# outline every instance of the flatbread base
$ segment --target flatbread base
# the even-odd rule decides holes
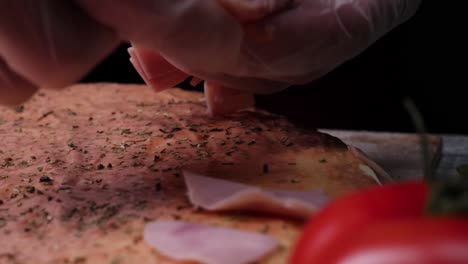
[[[302,223],[278,216],[240,213],[212,213],[194,210],[188,200],[181,172],[184,168],[206,176],[222,178],[267,188],[297,190],[324,189],[329,196],[336,197],[354,190],[378,185],[366,161],[358,157],[339,139],[316,131],[304,131],[294,127],[285,118],[260,111],[246,111],[227,118],[210,118],[207,114],[202,94],[174,89],[156,93],[141,85],[92,84],[72,86],[61,92],[47,91],[39,94],[17,111],[5,108],[0,108],[0,137],[2,141],[0,152],[0,263],[120,263],[174,263],[148,246],[142,238],[145,222],[160,219],[176,219],[230,227],[269,234],[280,240],[281,247],[259,263],[285,263],[291,248],[300,231]]]

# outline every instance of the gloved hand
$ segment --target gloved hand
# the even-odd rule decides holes
[[[119,0],[78,0],[74,1],[50,0],[36,1],[18,0],[0,2],[0,103],[17,103],[31,94],[39,87],[60,87],[76,80],[112,51],[119,41],[128,40],[135,44],[132,59],[137,68],[148,83],[158,89],[162,89],[184,77],[188,74],[206,80],[206,90],[211,111],[215,113],[229,112],[252,100],[248,93],[269,93],[281,90],[292,84],[300,84],[317,79],[363,50],[384,34],[406,20],[417,10],[420,0],[260,0]]]
[[[0,1],[0,104],[15,105],[21,103],[29,97],[40,87],[59,88],[78,80],[116,47],[118,43],[117,37],[113,31],[95,21],[88,16],[71,1],[51,0],[32,1],[28,0]]]
[[[130,50],[134,64],[148,84],[152,85],[157,91],[180,82],[185,77],[180,71],[207,81],[205,87],[210,108],[213,113],[227,113],[238,107],[247,106],[251,100],[247,93],[273,93],[294,84],[302,84],[316,80],[360,53],[385,34],[411,17],[416,11],[421,1],[417,0],[243,0],[218,0],[221,6],[233,16],[241,27],[238,27],[215,6],[209,3],[205,7],[213,10],[197,11],[204,14],[199,22],[184,23],[199,5],[182,6],[176,11],[181,20],[173,20],[165,29],[165,35],[153,34],[158,28],[150,26],[139,32],[139,38],[133,38],[134,48]],[[217,20],[208,18],[216,14]],[[233,92],[238,100],[232,100]],[[236,92],[227,89],[245,90]],[[153,13],[149,9],[148,18]],[[179,71],[175,70],[171,65],[175,66]],[[193,3],[198,1],[184,1]],[[106,21],[111,24],[116,22]]]

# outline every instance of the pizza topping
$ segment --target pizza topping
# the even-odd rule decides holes
[[[366,175],[367,175],[373,179],[378,183],[381,184],[390,183],[394,181],[390,175],[378,165],[373,161],[369,158],[366,155],[363,151],[357,148],[350,146],[348,146],[348,148],[354,156],[355,156],[364,162],[367,165],[361,165],[360,168],[364,173]]]
[[[212,211],[226,211],[230,210],[235,211],[243,210],[277,214],[298,218],[306,218],[326,204],[330,200],[322,190],[315,190],[307,192],[282,190],[263,190],[257,187],[199,175],[185,171],[184,175],[190,201],[196,207]]]
[[[173,221],[167,220],[147,223],[144,230],[144,238],[147,243],[153,247],[160,253],[165,256],[178,261],[194,261],[207,264],[232,264],[251,263],[265,257],[269,253],[273,251],[278,245],[277,240],[269,236],[255,232],[249,232],[231,229],[226,227],[212,226],[179,221]]]
[[[238,110],[243,110],[254,106],[254,96],[249,92],[238,90],[232,89],[219,85],[213,83],[207,82],[204,88],[207,104],[208,113],[213,116],[213,115],[217,115],[221,116],[235,112]]]

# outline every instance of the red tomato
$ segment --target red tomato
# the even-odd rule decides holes
[[[367,227],[359,231],[358,235],[351,237],[332,248],[327,249],[334,251],[329,254],[327,259],[318,259],[313,263],[354,264],[468,264],[468,219],[432,218],[419,219],[400,220],[385,222]]]
[[[312,217],[304,229],[293,251],[290,261],[291,264],[310,264],[314,263],[325,264],[324,262],[317,262],[317,260],[324,259],[330,259],[337,254],[335,248],[343,240],[348,240],[359,235],[360,231],[367,227],[380,222],[395,219],[400,219],[421,218],[424,213],[424,207],[427,194],[426,184],[422,181],[414,181],[396,184],[391,184],[353,193],[337,199],[332,202],[320,212]]]

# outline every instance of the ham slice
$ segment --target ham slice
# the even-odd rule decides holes
[[[269,236],[258,233],[254,233],[222,227],[178,221],[165,220],[161,221],[151,222],[146,225],[144,231],[144,238],[146,242],[157,250],[161,254],[172,259],[179,261],[194,261],[206,264],[237,264],[250,263],[254,261],[258,261],[276,248],[278,244],[277,240]]]
[[[233,89],[220,85],[216,84],[212,82],[205,82],[204,89],[205,94],[207,101],[207,105],[208,113],[212,116],[220,116],[224,115],[231,114],[239,110],[242,110],[253,107],[255,104],[254,96],[251,92],[247,91]]]
[[[188,190],[188,196],[191,202],[195,207],[213,211],[241,210],[268,213],[306,219],[313,213],[325,205],[330,200],[322,190],[316,190],[307,192],[282,190],[264,190],[257,187],[199,175],[186,171],[184,173],[185,182]]]

